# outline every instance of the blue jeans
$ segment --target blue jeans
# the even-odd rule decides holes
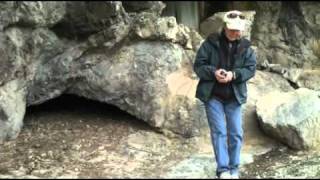
[[[242,143],[243,137],[242,122],[241,109],[241,105],[237,101],[227,102],[221,102],[213,98],[206,103],[205,102],[205,107],[208,120],[208,123],[210,127],[211,142],[212,142],[216,160],[217,166],[216,172],[218,176],[221,172],[228,171],[232,174],[238,173],[238,169],[240,162],[240,154]]]

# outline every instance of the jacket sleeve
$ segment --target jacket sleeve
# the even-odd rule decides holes
[[[207,80],[215,80],[215,75],[216,67],[212,65],[210,65],[210,54],[211,54],[209,45],[210,46],[208,41],[204,41],[204,42],[200,47],[196,55],[195,64],[194,62],[194,67],[193,67],[195,72],[200,79]]]
[[[242,83],[248,80],[254,76],[256,71],[256,55],[252,48],[248,48],[245,57],[245,62],[243,66],[244,67],[233,69],[234,74],[235,72],[235,77],[237,77],[233,80],[234,82],[235,83]]]

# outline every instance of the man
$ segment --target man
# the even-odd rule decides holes
[[[210,35],[202,44],[197,53],[194,65],[194,71],[200,79],[197,88],[196,95],[205,105],[206,113],[210,129],[210,133],[217,165],[216,174],[219,178],[239,178],[240,153],[242,144],[243,136],[241,109],[241,105],[245,103],[247,99],[247,89],[246,82],[255,75],[256,67],[256,55],[250,46],[250,42],[246,39],[240,36],[245,27],[245,16],[239,11],[234,10],[226,13],[223,20],[225,24],[221,34]]]

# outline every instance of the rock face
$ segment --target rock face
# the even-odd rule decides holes
[[[183,25],[177,24],[175,18],[161,18],[158,11],[163,9],[163,3],[151,3],[144,8],[151,10],[128,14],[123,7],[121,2],[106,2],[101,5],[94,2],[83,2],[79,4],[71,2],[60,3],[42,2],[5,2],[0,5],[2,12],[0,39],[1,58],[0,91],[1,98],[0,111],[0,140],[11,139],[17,136],[21,128],[26,107],[32,105],[39,104],[59,96],[64,93],[70,93],[103,102],[113,104],[162,131],[170,133],[171,132],[187,137],[196,135],[205,119],[203,109],[200,102],[194,97],[197,80],[192,68],[195,53],[202,40],[201,36]],[[72,32],[62,33],[64,28],[72,28],[77,29]],[[83,12],[80,17],[78,12]]]
[[[65,14],[61,20],[55,24],[52,28],[59,36],[71,39],[75,38],[79,40],[85,40],[91,35],[102,31],[108,29],[113,25],[123,23],[128,23],[128,15],[125,11],[123,7],[121,2],[114,1],[104,2],[78,2],[66,1],[65,4]]]
[[[66,10],[65,2],[42,2],[38,1],[34,2],[12,1],[10,2],[5,2],[0,5],[1,13],[1,19],[0,26],[2,31],[5,27],[18,25],[18,26],[41,27],[50,27],[54,25],[64,17]]]
[[[266,95],[259,99],[256,105],[258,118],[263,130],[268,134],[274,137],[294,149],[314,149],[319,148],[320,138],[319,130],[320,118],[320,96],[319,92],[303,88],[298,89],[287,93],[273,92]]]
[[[159,15],[160,15],[162,11],[166,6],[162,1],[146,1],[142,3],[138,1],[122,1],[123,6],[127,12],[150,12],[155,13]]]
[[[256,14],[252,29],[252,42],[259,50],[257,54],[258,66],[262,69],[268,70],[279,74],[294,84],[295,88],[303,87],[315,90],[319,90],[319,57],[320,48],[319,37],[320,30],[319,27],[319,10],[320,4],[311,2],[295,2],[290,4],[282,2],[257,2],[255,5]]]
[[[1,87],[0,92],[0,128],[0,142],[4,140],[5,139],[13,139],[17,137],[18,136],[23,124],[22,120],[24,117],[25,112],[26,108],[26,103],[25,99],[26,93],[25,83],[19,80],[13,80]]]
[[[313,66],[320,66],[319,62],[315,52],[313,52],[314,41],[318,41],[319,27],[319,21],[316,20],[319,13],[320,3],[304,2],[295,2],[290,4],[282,2],[258,2],[253,30],[252,38],[262,50],[260,51],[260,58],[261,62],[266,61],[271,64],[279,64],[283,67],[304,68],[310,68]]]

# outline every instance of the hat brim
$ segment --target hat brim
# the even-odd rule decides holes
[[[245,28],[244,24],[234,23],[226,23],[226,27],[231,30],[236,30],[243,31]]]

